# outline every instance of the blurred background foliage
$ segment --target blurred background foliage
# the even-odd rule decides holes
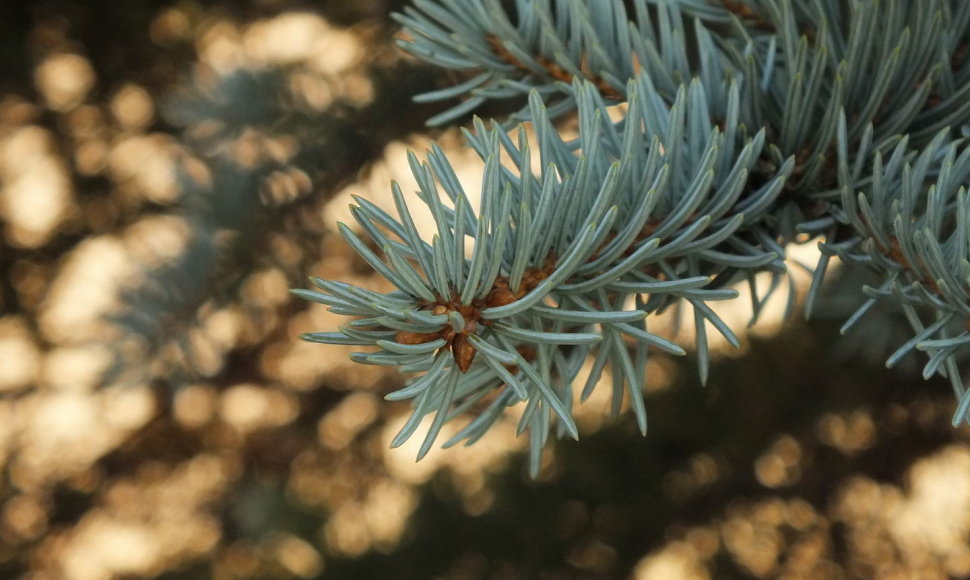
[[[333,233],[352,193],[387,204],[391,177],[409,183],[404,151],[439,141],[471,184],[481,175],[455,129],[430,133],[422,127],[434,108],[410,102],[412,95],[455,80],[402,56],[393,48],[395,1],[192,0],[12,0],[0,3],[0,510],[0,578],[34,580],[332,578],[684,578],[941,578],[970,576],[970,437],[948,426],[954,403],[949,387],[902,371],[880,369],[891,319],[877,316],[854,344],[838,340],[835,323],[767,320],[751,331],[741,352],[721,352],[701,390],[691,360],[652,360],[648,438],[639,438],[630,416],[604,421],[606,402],[593,400],[577,414],[583,440],[554,446],[537,481],[527,478],[513,417],[471,448],[436,450],[416,465],[413,448],[387,449],[408,410],[382,400],[402,379],[382,369],[351,368],[344,349],[298,343],[298,333],[335,326],[337,317],[287,295],[311,274],[383,287]],[[838,315],[851,300],[836,282],[824,302]]]

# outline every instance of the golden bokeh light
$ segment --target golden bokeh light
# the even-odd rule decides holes
[[[96,80],[94,70],[89,61],[81,55],[68,53],[50,55],[40,63],[35,72],[35,81],[47,104],[50,108],[63,111],[71,108],[83,102],[93,87]]]
[[[18,390],[28,387],[36,381],[41,364],[42,358],[40,349],[33,339],[25,321],[20,317],[9,316],[0,318],[0,358],[3,362],[0,366],[0,392]]]
[[[0,135],[0,175],[4,176],[0,184],[0,218],[7,223],[6,234],[7,242],[15,246],[34,248],[42,245],[55,235],[57,229],[68,216],[72,205],[72,193],[68,175],[62,159],[55,155],[52,135],[43,128],[35,126],[24,126],[5,136]]]

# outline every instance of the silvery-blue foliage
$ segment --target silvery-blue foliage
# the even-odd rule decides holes
[[[454,122],[489,100],[510,100],[520,108],[501,125],[475,120],[465,137],[485,166],[480,205],[474,209],[443,152],[434,146],[423,161],[410,157],[419,192],[394,191],[396,216],[360,198],[352,209],[362,235],[341,223],[342,237],[397,290],[384,295],[336,281],[313,279],[317,289],[293,292],[352,318],[335,332],[307,333],[308,341],[370,347],[352,356],[358,363],[394,366],[414,377],[387,399],[413,401],[414,413],[393,443],[406,441],[429,413],[435,416],[418,455],[427,453],[447,421],[476,409],[477,414],[444,445],[475,442],[513,405],[524,404],[519,431],[529,430],[533,473],[549,434],[578,436],[571,405],[586,398],[608,369],[615,413],[628,399],[642,432],[648,427],[642,395],[647,357],[652,349],[679,356],[683,348],[649,331],[650,316],[675,304],[693,311],[700,376],[706,378],[708,325],[736,344],[736,336],[708,304],[738,296],[729,284],[746,280],[753,291],[755,316],[766,298],[786,279],[785,245],[815,239],[824,248],[808,298],[809,310],[832,257],[874,268],[886,282],[864,290],[870,299],[846,325],[850,326],[878,299],[900,305],[916,335],[889,358],[889,365],[913,350],[928,352],[925,375],[948,375],[961,402],[954,422],[961,422],[970,407],[954,357],[970,342],[970,276],[967,187],[970,180],[970,60],[967,56],[970,3],[957,0],[862,1],[536,0],[418,0],[398,18],[404,28],[402,47],[417,57],[467,75],[466,81],[420,98],[459,102],[428,123]],[[431,240],[418,236],[408,205],[427,204],[438,227]],[[553,121],[575,114],[579,138],[563,139]],[[522,121],[534,127],[538,148],[530,149]],[[758,288],[754,275],[771,271],[769,288]]]

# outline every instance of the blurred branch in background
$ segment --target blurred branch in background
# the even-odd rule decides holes
[[[838,383],[821,379],[818,369],[838,364],[830,328],[793,326],[769,340],[753,340],[742,357],[718,360],[708,389],[698,389],[692,360],[678,366],[660,356],[651,362],[650,435],[641,440],[630,417],[607,429],[600,418],[609,401],[594,399],[576,414],[586,437],[581,445],[563,444],[548,458],[537,483],[524,478],[522,440],[515,437],[515,417],[506,418],[472,449],[435,450],[415,465],[413,449],[387,450],[407,411],[380,399],[402,380],[382,370],[351,368],[348,361],[294,340],[300,332],[336,324],[327,310],[291,300],[286,291],[313,273],[375,286],[381,284],[328,228],[349,193],[386,201],[392,176],[409,193],[404,149],[424,147],[423,122],[435,112],[409,101],[441,80],[393,50],[389,13],[402,2],[240,0],[219,2],[56,0],[0,5],[0,449],[0,577],[36,580],[138,578],[617,578],[716,578],[958,576],[970,573],[968,498],[966,435],[947,426],[953,403],[941,386],[848,364]],[[453,160],[460,158],[459,140],[454,132],[435,136]]]
[[[19,72],[3,101],[2,265],[5,272],[0,327],[0,384],[4,393],[4,465],[13,513],[6,561],[12,573],[36,555],[45,555],[37,568],[60,576],[147,572],[214,542],[223,533],[201,520],[194,529],[189,521],[205,497],[226,493],[235,459],[191,462],[205,433],[191,429],[216,421],[239,447],[248,431],[293,420],[300,408],[299,397],[320,386],[320,374],[306,377],[299,395],[261,368],[291,342],[288,290],[321,258],[320,210],[327,200],[381,153],[387,142],[421,126],[425,115],[399,116],[412,94],[432,82],[427,70],[401,60],[390,47],[386,3],[334,6],[334,12],[354,27],[332,25],[320,14],[260,2],[206,7],[192,3],[133,3],[120,10],[108,3],[62,3],[25,8],[6,22],[36,66]],[[115,515],[109,496],[114,478],[138,474],[140,461],[172,462],[138,490],[165,495],[168,484],[191,476],[192,465],[206,465],[207,483],[178,485],[186,496],[159,501],[181,507],[145,514],[154,525],[139,527]],[[290,437],[314,441],[315,421],[341,396],[320,388],[321,401],[308,405],[305,432]],[[63,496],[81,504],[75,516],[91,511],[70,531],[46,528],[62,516]],[[256,442],[253,453],[277,454],[270,471],[285,467],[295,452]],[[107,558],[72,559],[100,541],[108,541]],[[113,541],[132,541],[124,561],[113,561]],[[146,528],[169,537],[145,553]],[[52,541],[67,542],[67,549],[51,550]],[[177,78],[191,72],[188,82],[176,89]]]
[[[216,373],[220,364],[199,351],[221,350],[210,341],[194,344],[186,326],[204,306],[216,314],[240,296],[247,306],[242,318],[254,325],[257,342],[274,326],[278,308],[288,299],[285,290],[317,264],[321,239],[326,235],[319,218],[324,204],[362,168],[380,156],[384,144],[422,126],[420,114],[397,120],[394,116],[418,88],[431,82],[429,71],[399,60],[387,44],[367,39],[367,35],[331,29],[326,21],[308,14],[290,14],[251,28],[240,43],[269,62],[243,62],[247,69],[224,63],[199,63],[190,89],[170,99],[165,110],[170,121],[183,129],[191,154],[177,169],[181,198],[173,209],[188,229],[185,251],[174,261],[144,273],[145,283],[125,296],[126,311],[115,320],[125,333],[147,338],[150,353],[158,353],[175,340],[181,364],[204,376]],[[179,374],[170,365],[157,374],[171,380]],[[365,59],[366,44],[373,48]],[[284,47],[276,54],[271,47]]]

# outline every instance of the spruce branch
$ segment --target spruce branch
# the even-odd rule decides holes
[[[710,123],[699,82],[680,90],[669,109],[646,75],[640,75],[628,85],[629,106],[621,130],[611,121],[598,88],[588,81],[575,81],[581,136],[576,144],[562,140],[536,90],[529,97],[545,172],[531,173],[531,151],[522,128],[513,140],[500,128],[477,121],[466,137],[486,165],[480,206],[475,213],[442,152],[434,147],[423,164],[412,153],[410,162],[420,188],[416,196],[429,207],[439,228],[430,243],[419,238],[402,191],[394,185],[397,218],[360,198],[352,212],[365,233],[384,252],[381,258],[347,226],[341,225],[341,235],[374,269],[398,287],[393,293],[380,294],[333,281],[313,280],[321,291],[295,290],[301,297],[328,305],[336,313],[362,317],[333,332],[305,334],[308,341],[378,347],[377,351],[353,355],[359,362],[394,366],[422,374],[388,397],[393,400],[414,399],[415,413],[393,443],[404,443],[427,413],[436,415],[418,456],[426,454],[443,424],[459,409],[485,397],[494,398],[496,409],[523,401],[527,404],[519,428],[532,430],[532,441],[544,441],[554,416],[561,434],[578,435],[570,410],[573,384],[586,357],[594,357],[593,371],[581,391],[584,400],[608,366],[613,377],[614,411],[628,395],[642,431],[647,423],[640,390],[650,347],[680,356],[685,350],[648,330],[646,318],[681,298],[693,306],[703,367],[707,368],[705,324],[709,322],[733,343],[738,339],[706,303],[736,297],[737,291],[712,287],[712,279],[746,269],[782,268],[777,254],[743,241],[781,190],[791,165],[755,189],[748,188],[748,176],[762,152],[764,133],[741,139],[735,127],[736,144]],[[478,438],[500,415],[497,411],[475,421],[449,443]],[[502,151],[511,157],[514,170],[499,164]],[[472,257],[465,258],[465,237],[473,239]],[[532,456],[533,470],[538,469],[538,446]],[[632,297],[637,309],[622,308]],[[632,357],[625,341],[635,343]]]
[[[447,68],[466,72],[471,78],[453,87],[421,95],[419,100],[430,101],[463,98],[461,103],[427,121],[431,126],[456,120],[489,100],[524,99],[533,90],[539,91],[553,119],[575,110],[572,79],[582,79],[591,82],[609,102],[625,102],[627,81],[642,72],[650,77],[658,91],[671,101],[678,88],[699,73],[703,79],[716,79],[716,85],[724,84],[726,59],[703,27],[690,31],[677,4],[669,1],[652,7],[642,0],[633,3],[633,14],[629,14],[623,2],[612,0],[601,2],[567,2],[516,0],[513,11],[507,11],[499,0],[418,0],[397,17],[406,32],[399,45],[414,56]],[[513,121],[529,119],[525,103],[522,109],[509,117]],[[699,64],[691,62],[691,51],[701,55]]]
[[[916,334],[891,354],[886,363],[890,368],[916,349],[930,355],[922,371],[925,379],[938,372],[949,379],[960,403],[953,419],[954,426],[966,420],[970,402],[957,365],[958,356],[965,354],[970,338],[970,207],[967,197],[967,185],[970,181],[970,148],[964,139],[952,139],[948,130],[940,131],[930,143],[918,149],[911,146],[907,136],[885,154],[878,150],[862,157],[869,160],[863,170],[867,175],[864,180],[854,179],[848,160],[846,124],[842,118],[839,131],[840,153],[839,174],[842,196],[842,220],[850,226],[854,235],[837,243],[822,245],[824,256],[837,255],[846,263],[864,265],[879,272],[884,281],[878,288],[863,288],[869,298],[843,326],[844,334],[879,300],[891,301],[902,310]]]

